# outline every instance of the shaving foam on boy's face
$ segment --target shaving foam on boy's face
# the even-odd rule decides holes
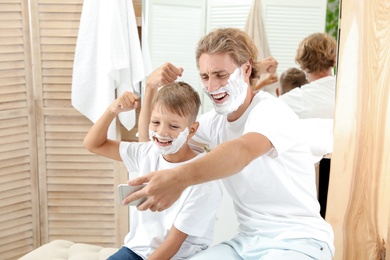
[[[187,139],[189,132],[188,127],[187,127],[181,132],[180,132],[177,138],[174,138],[170,136],[161,136],[156,132],[155,132],[150,129],[149,130],[149,135],[150,139],[153,143],[153,145],[157,152],[163,155],[171,154],[175,154],[187,141]]]
[[[235,111],[244,103],[247,93],[248,84],[244,81],[242,69],[239,66],[230,76],[228,80],[228,84],[219,88],[217,91],[209,92],[202,82],[204,92],[213,100],[214,108],[218,114],[227,115]],[[214,98],[226,93],[228,96],[227,100],[222,104],[214,102]]]

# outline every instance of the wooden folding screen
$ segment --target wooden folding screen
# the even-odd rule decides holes
[[[39,213],[36,138],[32,81],[31,50],[29,31],[29,21],[27,1],[13,0],[1,0],[0,5],[0,259],[14,259],[28,252],[39,245]]]
[[[332,157],[331,173],[326,218],[334,228],[335,233],[336,259],[352,260],[390,260],[390,124],[390,6],[390,2],[386,0],[343,0],[341,4],[340,40],[337,81],[337,93],[334,135],[335,133],[334,151]]]
[[[127,207],[120,206],[116,192],[117,184],[127,181],[127,173],[122,164],[88,153],[81,142],[92,123],[71,106],[71,86],[74,54],[83,0],[0,0],[0,259],[15,259],[41,245],[57,238],[109,247],[118,247],[122,245],[124,236],[128,231],[128,218]],[[134,1],[138,24],[140,24],[141,8],[141,0]]]
[[[120,218],[119,213],[124,210],[119,204],[116,192],[116,185],[128,179],[125,173],[120,175],[119,163],[91,154],[83,147],[82,140],[91,125],[90,121],[76,111],[71,105],[71,88],[73,59],[82,7],[82,0],[37,0],[31,2],[31,11],[36,111],[39,178],[41,225],[41,242],[45,243],[55,239],[66,239],[76,242],[82,242],[105,246],[119,246],[122,242],[124,234],[128,231],[127,218]]]

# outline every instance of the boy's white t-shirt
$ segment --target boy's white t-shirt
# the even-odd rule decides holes
[[[172,226],[173,225],[182,232],[187,234],[188,236],[177,253],[172,259],[185,259],[202,250],[206,249],[212,242],[215,219],[217,210],[222,198],[222,191],[217,180],[203,184],[191,186],[184,190],[179,199],[169,208],[161,212],[143,211],[139,211],[134,207],[130,207],[131,213],[131,224],[130,231],[124,239],[125,246],[144,258],[147,258],[166,238]],[[141,176],[153,171],[173,168],[183,163],[168,163],[153,147],[152,142],[139,143],[135,142],[120,142],[120,154],[123,161],[129,171],[137,171]],[[206,153],[200,153],[189,162],[204,155]]]
[[[302,119],[311,118],[320,118],[333,119],[334,117],[335,98],[336,80],[336,76],[327,76],[304,85],[299,88],[295,88],[279,97],[283,101],[288,104],[293,111]]]
[[[239,224],[238,232],[250,236],[263,236],[275,239],[288,239],[313,238],[327,243],[332,252],[334,252],[333,239],[333,231],[331,227],[320,215],[320,206],[316,197],[315,172],[311,153],[304,136],[302,126],[298,117],[287,105],[280,100],[263,91],[259,91],[253,99],[251,104],[242,116],[234,122],[228,122],[226,116],[219,115],[214,110],[204,114],[199,118],[199,128],[193,139],[198,142],[208,144],[213,147],[219,144],[239,137],[246,133],[253,132],[259,133],[265,136],[271,141],[273,148],[266,154],[254,160],[240,172],[222,180],[233,201]]]

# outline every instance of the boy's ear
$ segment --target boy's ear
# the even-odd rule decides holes
[[[194,122],[194,124],[193,122],[189,128],[189,137],[191,138],[196,132],[199,126],[199,122]]]

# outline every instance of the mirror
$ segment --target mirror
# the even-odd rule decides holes
[[[185,69],[182,80],[186,81],[196,88],[202,96],[202,105],[201,114],[209,110],[212,106],[208,98],[204,95],[199,82],[198,72],[195,62],[195,49],[198,40],[208,32],[217,27],[235,27],[244,29],[248,14],[252,4],[252,0],[235,1],[231,0],[201,0],[197,1],[185,0],[143,0],[144,29],[144,36],[143,40],[148,42],[150,52],[152,67],[155,68],[168,61]],[[270,54],[279,61],[278,76],[289,67],[297,67],[294,60],[298,44],[305,37],[313,32],[324,31],[325,25],[327,4],[327,0],[303,0],[299,1],[277,0],[262,0],[262,9]],[[270,91],[275,95],[274,90]]]
[[[213,29],[219,27],[235,27],[244,29],[248,14],[252,4],[252,0],[200,0],[196,1],[188,0],[143,0],[144,29],[146,29],[146,37],[142,38],[149,44],[152,67],[155,68],[168,61],[185,69],[181,79],[189,83],[198,90],[202,98],[201,114],[213,108],[211,102],[201,89],[198,71],[195,60],[195,50],[198,40],[204,35]],[[338,18],[338,0],[302,0],[298,1],[280,0],[262,0],[262,9],[269,48],[271,53],[279,62],[277,73],[280,74],[290,67],[298,67],[294,60],[298,44],[304,38],[314,32],[321,32],[326,28],[334,30],[337,36],[338,21],[326,25],[327,9],[327,3],[331,4],[332,13],[331,17]],[[223,227],[237,225],[231,199],[226,195],[218,214],[222,217],[217,220],[215,244],[223,239],[235,234],[235,228],[227,230]]]

